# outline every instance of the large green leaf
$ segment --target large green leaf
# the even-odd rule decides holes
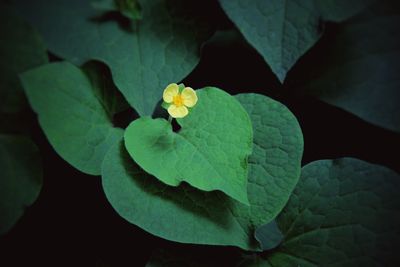
[[[277,220],[279,225],[285,236],[285,240],[282,245],[269,253],[262,256],[252,255],[242,255],[242,259],[238,260],[237,266],[246,267],[266,267],[277,266],[281,267],[352,266],[399,266],[400,260],[397,249],[400,236],[400,198],[398,193],[400,189],[400,178],[398,174],[384,167],[349,158],[334,160],[324,160],[313,162],[303,167],[301,178],[289,202]],[[214,266],[212,259],[201,262],[192,255],[184,253],[169,251],[157,251],[150,260],[147,266],[209,266]],[[199,264],[194,264],[197,259]]]
[[[268,261],[274,266],[399,266],[400,260],[396,246],[400,239],[399,229],[400,223],[400,178],[398,174],[384,167],[349,158],[334,160],[324,160],[313,162],[303,167],[300,181],[283,212],[278,218],[278,224],[285,236],[285,240],[278,250],[268,257]]]
[[[36,32],[30,26],[17,16],[13,9],[4,3],[0,3],[0,64],[0,113],[16,113],[25,107],[26,103],[22,87],[18,78],[18,73],[22,72],[30,68],[43,64],[47,62],[47,57],[46,48]]]
[[[5,234],[18,220],[23,214],[26,208],[32,204],[38,196],[42,185],[42,164],[39,151],[35,145],[27,137],[0,134],[0,168],[1,172],[0,181],[0,235]]]
[[[255,150],[249,158],[250,168],[248,176],[248,196],[250,207],[240,203],[230,198],[218,191],[206,192],[198,190],[184,183],[177,187],[167,186],[143,171],[136,165],[127,152],[122,142],[113,147],[106,156],[102,166],[103,186],[107,198],[119,215],[134,224],[153,234],[169,240],[187,243],[236,246],[248,250],[261,250],[260,244],[255,240],[254,233],[257,227],[270,222],[280,211],[284,207],[295,184],[299,177],[303,143],[301,131],[297,121],[287,108],[275,101],[260,94],[238,95],[239,100],[248,111],[253,124]]]
[[[208,87],[197,91],[198,101],[196,105],[185,118],[176,120],[182,126],[178,133],[173,132],[171,123],[163,119],[153,119],[146,117],[133,121],[126,130],[124,137],[127,150],[136,163],[148,173],[153,175],[161,181],[172,186],[177,186],[184,181],[197,188],[205,191],[220,190],[229,196],[243,203],[248,204],[247,188],[248,158],[252,151],[252,141],[253,137],[252,126],[249,116],[238,101],[227,93],[214,87]]]
[[[39,116],[39,122],[51,144],[60,156],[76,168],[83,172],[94,175],[99,175],[102,161],[110,146],[120,139],[123,134],[123,129],[114,128],[111,120],[112,114],[106,112],[111,109],[104,106],[107,101],[100,98],[98,84],[92,82],[84,71],[67,62],[60,62],[45,65],[26,72],[21,75],[22,82],[29,101],[33,109]],[[113,88],[105,88],[110,91]]]
[[[297,76],[302,77],[303,82],[298,82],[297,88],[293,89],[309,93],[326,102],[344,109],[371,123],[396,131],[400,131],[400,77],[397,72],[400,67],[400,30],[398,26],[400,22],[400,7],[388,7],[384,10],[384,2],[380,1],[361,16],[353,19],[339,28],[321,55],[317,55],[315,60],[310,60],[307,66],[299,64],[299,71],[306,70],[305,74],[299,72]]]
[[[341,21],[357,13],[374,0],[358,0],[354,1],[336,0],[328,0],[330,1],[319,0],[220,0],[221,5],[229,17],[236,25],[247,40],[264,58],[280,81],[283,82],[287,73],[300,57],[311,47],[312,47],[322,34],[321,20],[337,21]]]
[[[47,0],[29,1],[19,0],[17,5],[21,11],[37,28],[42,34],[50,50],[56,54],[74,63],[81,64],[91,59],[96,59],[104,62],[110,67],[115,83],[127,100],[136,110],[141,115],[151,115],[157,103],[161,98],[162,92],[167,84],[179,81],[189,74],[199,61],[199,48],[201,43],[208,38],[211,32],[210,20],[200,18],[205,14],[201,4],[195,5],[190,1],[180,0],[169,1],[163,0],[152,0],[140,1],[143,18],[139,21],[122,21],[118,23],[112,16],[102,15],[91,6],[89,0]]]

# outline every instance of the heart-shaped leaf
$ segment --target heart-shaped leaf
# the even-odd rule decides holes
[[[397,1],[393,1],[393,5],[387,3],[391,1],[377,1],[377,3],[363,13],[337,28],[336,32],[331,41],[324,43],[323,49],[310,54],[310,58],[306,58],[293,73],[295,76],[293,90],[304,92],[324,101],[348,111],[373,124],[395,131],[400,132],[400,81],[399,77],[400,61],[400,31],[398,25],[400,25],[400,8]]]
[[[0,235],[6,233],[18,220],[23,214],[26,208],[34,202],[38,196],[42,186],[42,164],[39,151],[35,144],[29,139],[22,136],[6,135],[0,134],[0,167],[1,171],[0,182]]]
[[[34,1],[16,0],[19,10],[41,33],[50,51],[76,64],[81,64],[89,60],[95,59],[104,62],[110,67],[115,84],[135,110],[141,115],[151,115],[166,84],[180,81],[193,70],[199,61],[199,52],[201,43],[211,35],[213,28],[209,13],[205,16],[208,4],[200,3],[195,5],[193,1],[179,0],[146,0],[138,1],[142,9],[142,19],[138,21],[124,20],[105,15],[92,7],[89,0],[38,0]]]
[[[296,62],[320,37],[322,33],[321,20],[337,21],[341,21],[355,14],[370,4],[374,0],[359,0],[355,1],[333,0],[325,1],[305,0],[300,1],[294,0],[255,0],[251,1],[247,0],[220,0],[221,5],[229,17],[236,25],[247,40],[264,58],[280,81],[283,82],[287,73]]]
[[[123,218],[153,234],[170,240],[187,243],[236,246],[248,250],[262,250],[254,235],[256,229],[261,226],[272,221],[285,205],[300,175],[300,167],[303,145],[301,130],[297,121],[291,112],[283,105],[267,97],[256,94],[244,94],[236,97],[246,108],[254,126],[253,153],[249,158],[248,190],[248,196],[250,207],[232,199],[218,191],[206,192],[198,190],[184,183],[177,187],[168,186],[146,173],[135,163],[127,152],[122,142],[112,147],[106,156],[102,166],[102,178],[104,191],[109,201],[114,208]]]
[[[83,172],[94,175],[99,175],[102,161],[110,146],[120,139],[123,134],[122,129],[113,127],[111,120],[112,114],[107,112],[115,109],[103,105],[111,102],[101,98],[100,92],[107,90],[116,90],[112,88],[98,88],[101,84],[96,84],[97,80],[92,82],[84,71],[67,62],[60,62],[45,65],[26,72],[21,75],[22,82],[29,101],[33,109],[39,116],[39,122],[49,141],[60,156],[76,168]],[[111,94],[102,94],[107,97]]]
[[[197,188],[205,191],[220,190],[229,196],[243,203],[248,205],[247,188],[248,157],[252,150],[252,127],[250,119],[247,113],[236,99],[225,92],[216,88],[209,87],[197,91],[198,101],[196,105],[185,118],[177,120],[181,127],[179,133],[173,132],[171,124],[163,119],[141,118],[132,122],[125,131],[124,139],[127,150],[134,160],[147,172],[168,185],[177,186],[184,181]]]
[[[399,266],[400,258],[395,244],[399,241],[400,212],[400,175],[384,167],[349,158],[334,160],[324,160],[313,162],[303,167],[301,178],[286,207],[276,220],[285,237],[283,244],[265,259],[257,258],[258,266],[309,266]],[[254,260],[240,266],[254,266]]]

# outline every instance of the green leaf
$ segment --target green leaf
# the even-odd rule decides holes
[[[368,11],[343,25],[338,29],[333,38],[322,53],[315,56],[316,60],[310,60],[308,65],[299,65],[299,72],[297,76],[301,77],[295,86],[297,90],[310,94],[332,105],[339,107],[356,115],[370,123],[395,131],[400,131],[400,104],[400,95],[399,91],[400,85],[400,79],[398,73],[400,66],[400,31],[398,26],[400,22],[400,7],[390,8],[382,13],[383,2],[379,1],[377,5],[372,6]],[[301,70],[308,70],[305,75]]]
[[[252,154],[249,158],[249,162],[250,168],[248,176],[255,184],[249,186],[255,195],[262,196],[263,200],[256,200],[260,207],[253,207],[254,210],[259,209],[258,213],[263,213],[267,215],[270,221],[277,216],[279,212],[283,209],[298,181],[301,171],[301,162],[304,144],[301,129],[296,119],[289,109],[280,103],[262,95],[250,93],[252,94],[240,94],[235,96],[247,111],[251,119],[253,127],[253,149]]]
[[[42,186],[42,164],[39,151],[35,145],[27,137],[0,134],[0,167],[1,171],[0,182],[0,235],[4,234],[11,229],[23,214],[27,207],[33,204],[38,196]]]
[[[56,54],[76,64],[81,64],[91,59],[97,59],[107,64],[110,68],[116,85],[128,101],[140,115],[151,115],[157,103],[161,98],[164,89],[170,82],[177,82],[181,80],[192,71],[199,61],[199,45],[211,35],[211,25],[210,20],[204,19],[203,8],[202,4],[194,5],[184,0],[169,1],[165,0],[152,0],[140,1],[143,18],[139,21],[118,22],[111,18],[101,17],[98,11],[91,7],[89,0],[48,0],[28,1],[18,0],[18,6],[21,11],[37,28],[42,34],[50,50]]]
[[[98,92],[84,71],[67,62],[60,62],[45,65],[22,74],[21,77],[26,94],[33,109],[39,116],[39,122],[51,144],[60,156],[73,166],[83,172],[94,175],[99,175],[102,161],[110,146],[120,139],[123,134],[123,129],[114,128],[111,121],[112,114],[107,113],[107,109],[102,105],[107,102],[98,98]]]
[[[250,119],[247,113],[236,99],[220,89],[209,87],[197,91],[198,101],[196,105],[185,118],[176,120],[182,126],[178,133],[173,132],[171,123],[163,119],[153,119],[146,117],[133,121],[127,128],[124,135],[126,149],[137,164],[147,172],[166,184],[172,186],[177,186],[184,181],[197,188],[206,191],[220,190],[236,200],[248,205],[247,188],[248,158],[252,150],[252,127]]]
[[[303,145],[301,130],[295,118],[287,108],[277,102],[262,95],[251,94],[238,96],[239,101],[246,107],[252,121],[254,129],[253,147],[257,148],[249,158],[250,168],[248,176],[248,196],[250,207],[240,203],[230,198],[218,191],[206,192],[198,190],[184,183],[177,187],[168,186],[146,173],[137,166],[127,152],[122,142],[112,147],[106,156],[102,166],[102,178],[104,191],[109,201],[118,214],[130,222],[157,236],[178,242],[215,245],[227,245],[236,246],[246,250],[262,250],[254,236],[256,228],[270,222],[280,211],[286,203],[291,192],[290,187],[295,185],[299,177],[300,164]]]
[[[46,48],[36,32],[30,26],[17,16],[14,10],[4,3],[0,3],[0,34],[1,38],[0,49],[0,113],[6,113],[8,114],[20,112],[27,105],[20,82],[18,78],[18,73],[22,72],[30,68],[43,64],[47,62],[47,57]]]
[[[324,1],[312,0],[299,1],[295,0],[220,0],[221,5],[226,13],[239,29],[248,42],[262,55],[280,81],[283,82],[288,71],[305,52],[314,45],[321,35],[323,30],[320,25],[321,20],[338,21],[344,20],[360,11],[374,0],[359,0],[355,1],[335,0]]]
[[[349,158],[315,161],[303,167],[301,178],[289,202],[277,220],[279,225],[285,236],[283,244],[274,250],[266,254],[244,254],[235,266],[248,267],[264,267],[277,266],[281,267],[352,266],[399,266],[400,260],[396,245],[399,241],[400,211],[400,198],[398,193],[400,189],[400,175],[384,167]],[[169,266],[171,262],[179,266],[188,266],[198,264],[194,266],[210,266],[210,262],[202,262],[197,259],[205,256],[184,253],[180,251],[157,251],[150,260],[147,266]]]
[[[284,236],[278,227],[276,221],[274,220],[269,223],[264,225],[257,228],[255,233],[255,237],[259,242],[263,251],[268,250],[270,250],[278,246],[282,241]]]
[[[285,240],[278,250],[268,257],[268,261],[274,266],[398,266],[400,259],[395,244],[399,241],[400,209],[400,198],[398,193],[400,189],[400,178],[398,174],[384,167],[367,163],[356,159],[344,158],[336,160],[324,160],[313,162],[303,167],[301,179],[287,205],[277,220],[280,228],[285,236]]]

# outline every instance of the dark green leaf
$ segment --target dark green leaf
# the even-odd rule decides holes
[[[253,146],[257,146],[249,160],[250,164],[248,188],[249,207],[227,197],[219,191],[208,192],[200,191],[186,184],[182,184],[178,187],[170,187],[160,182],[155,178],[145,173],[137,166],[126,151],[122,142],[113,147],[106,156],[102,166],[103,188],[110,203],[123,218],[151,233],[166,239],[186,243],[218,245],[230,245],[240,247],[247,250],[261,250],[260,246],[254,236],[256,228],[271,221],[284,206],[300,174],[300,163],[303,146],[301,131],[296,120],[289,110],[279,103],[261,95],[252,94],[238,96],[239,100],[248,111],[254,127],[255,132]]]
[[[136,110],[141,115],[151,115],[157,103],[161,98],[163,90],[169,83],[179,81],[189,74],[197,64],[199,60],[199,48],[201,43],[208,38],[211,32],[211,22],[199,16],[204,16],[201,4],[195,6],[187,1],[183,0],[168,1],[164,0],[151,0],[141,1],[143,19],[139,21],[118,21],[111,17],[103,16],[91,6],[89,0],[49,0],[27,1],[20,0],[18,6],[21,11],[38,29],[43,35],[49,49],[58,55],[74,63],[81,64],[93,58],[104,62],[110,67],[115,83],[127,100]]]
[[[341,26],[335,34],[334,39],[327,44],[327,49],[313,61],[309,61],[307,66],[299,64],[299,71],[298,75],[302,80],[297,86],[302,88],[293,88],[311,94],[328,103],[339,107],[350,112],[371,123],[396,131],[400,131],[400,77],[398,71],[400,67],[400,30],[398,26],[400,22],[400,8],[389,8],[383,11],[381,6],[383,2],[379,0],[379,4],[375,5],[365,13]],[[306,70],[305,74],[299,72]]]
[[[247,186],[248,158],[252,150],[252,139],[253,135],[251,121],[246,111],[238,101],[227,93],[217,88],[208,87],[197,91],[198,102],[185,118],[177,120],[181,127],[178,133],[172,132],[172,125],[164,119],[153,119],[146,117],[133,121],[126,130],[124,137],[127,150],[136,163],[147,172],[166,184],[173,186],[177,186],[184,181],[197,188],[205,191],[220,190],[229,196],[243,203],[248,205]]]
[[[262,250],[270,250],[278,246],[282,241],[284,236],[278,227],[276,221],[274,220],[269,223],[264,225],[257,228],[255,233],[255,237],[259,242],[261,246]]]
[[[287,202],[299,178],[301,170],[301,162],[303,151],[303,138],[300,126],[292,113],[282,104],[267,97],[256,94],[240,94],[235,96],[248,112],[252,122],[253,128],[253,151],[249,159],[250,170],[249,171],[249,179],[256,183],[248,186],[261,198],[256,201],[258,207],[253,207],[253,211],[259,209],[258,212],[267,214],[268,218],[275,218]]]
[[[25,107],[26,103],[23,91],[18,78],[18,73],[22,72],[30,68],[43,64],[47,62],[47,57],[46,48],[36,32],[30,26],[17,16],[13,9],[3,3],[0,3],[0,59],[0,113],[16,113]]]
[[[341,21],[357,13],[374,0],[358,0],[354,1],[336,0],[322,1],[324,0],[305,0],[301,1],[295,0],[220,0],[221,5],[229,17],[236,25],[247,40],[263,57],[281,82],[283,82],[287,73],[296,62],[308,49],[312,47],[322,34],[321,20],[337,21]]]
[[[398,193],[400,189],[400,178],[398,174],[386,168],[349,158],[335,160],[324,160],[313,162],[303,167],[300,181],[284,210],[277,220],[280,228],[284,234],[284,241],[277,251],[268,257],[268,261],[274,266],[399,266],[400,258],[395,244],[399,242],[400,210],[400,198]]]
[[[120,139],[123,134],[123,129],[114,128],[111,120],[112,114],[107,113],[110,108],[105,108],[104,103],[108,103],[108,100],[99,99],[98,88],[94,87],[92,82],[84,71],[67,62],[60,62],[45,65],[22,74],[22,82],[29,101],[33,109],[39,116],[39,122],[54,149],[68,162],[76,168],[83,172],[94,175],[99,175],[102,161],[111,144]]]
[[[0,182],[0,236],[9,231],[22,215],[27,207],[33,204],[38,196],[42,186],[42,164],[39,152],[37,148],[28,138],[20,136],[6,135],[0,134],[0,167],[1,171]]]

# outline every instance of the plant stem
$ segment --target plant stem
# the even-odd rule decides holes
[[[173,118],[169,115],[168,121],[171,125],[172,121]]]

